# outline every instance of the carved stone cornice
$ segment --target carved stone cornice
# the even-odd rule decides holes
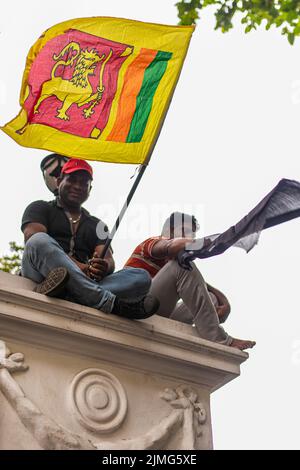
[[[72,352],[103,360],[108,357],[110,362],[132,370],[157,374],[185,382],[193,383],[214,391],[240,374],[240,364],[248,358],[248,354],[232,348],[204,340],[195,335],[192,327],[157,316],[139,322],[123,319],[114,315],[108,315],[94,309],[62,300],[49,298],[28,290],[28,282],[13,276],[0,272],[0,328],[2,337],[12,340],[47,346],[61,351]]]

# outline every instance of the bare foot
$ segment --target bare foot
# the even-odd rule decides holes
[[[229,346],[237,348],[241,350],[249,349],[254,347],[256,345],[256,341],[244,340],[233,338],[233,340],[231,344]]]

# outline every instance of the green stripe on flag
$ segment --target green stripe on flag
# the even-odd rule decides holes
[[[135,111],[126,140],[127,143],[140,142],[143,136],[148,119],[152,106],[154,96],[161,79],[165,72],[169,59],[172,57],[172,53],[161,51],[158,52],[154,59],[145,71],[145,72],[141,89],[137,97]]]

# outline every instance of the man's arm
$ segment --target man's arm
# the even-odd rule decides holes
[[[84,263],[80,262],[73,257],[70,257],[79,268],[89,277],[96,280],[100,280],[107,275],[113,273],[115,268],[115,263],[110,248],[107,252],[103,260],[102,255],[104,245],[96,245],[93,256],[89,263]]]
[[[23,230],[25,243],[29,240],[30,237],[36,233],[43,232],[43,233],[47,233],[47,229],[46,226],[40,223],[33,222],[31,223],[26,224]]]
[[[115,264],[114,259],[112,254],[112,250],[109,248],[106,253],[104,259],[107,263],[107,273],[105,274],[110,274],[114,272],[115,268]],[[97,258],[103,259],[102,256],[104,245],[98,245],[97,247],[96,245],[95,251]]]
[[[36,233],[42,232],[47,234],[48,228],[48,213],[49,205],[47,202],[40,200],[31,203],[27,206],[23,214],[22,218],[21,229],[24,234],[25,243],[28,241],[30,237]]]
[[[207,283],[207,288],[209,292],[211,292],[216,296],[218,303],[218,307],[216,308],[219,315],[226,315],[230,313],[231,309],[230,303],[229,302],[226,296],[220,291],[212,286],[208,284]]]
[[[169,240],[158,240],[152,248],[151,251],[151,255],[155,258],[162,259],[166,258],[173,259],[179,254],[179,252],[183,250],[187,244],[190,244],[194,240],[191,238],[176,238]]]
[[[96,280],[100,280],[107,275],[113,273],[115,268],[115,265],[111,249],[109,248],[106,253],[103,260],[102,256],[104,245],[97,245],[94,252],[93,257],[90,262],[88,269],[88,275]]]
[[[167,258],[172,259],[177,257],[178,253],[184,249],[186,245],[191,243],[196,240],[189,238],[176,238],[169,240],[158,240],[152,248],[151,253],[153,257],[158,258]],[[230,303],[225,295],[220,291],[207,283],[207,289],[215,295],[217,299],[218,303],[217,312],[221,315],[226,315],[230,313],[231,309]]]

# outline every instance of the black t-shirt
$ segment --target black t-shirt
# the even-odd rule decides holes
[[[23,232],[27,223],[39,223],[43,225],[47,228],[47,233],[58,242],[66,253],[70,253],[70,244],[72,236],[70,223],[64,210],[57,200],[48,202],[40,200],[28,205],[23,214],[21,229]],[[88,211],[82,208],[81,218],[79,224],[75,237],[74,256],[78,261],[86,263],[88,259],[92,257],[96,246],[105,244],[106,239],[105,234],[109,232],[104,222],[95,217],[90,215]],[[103,237],[102,239],[97,236]]]

